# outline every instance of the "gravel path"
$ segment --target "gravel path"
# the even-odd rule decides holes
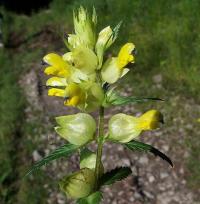
[[[189,123],[184,122],[177,113],[177,117],[172,118],[174,126],[164,127],[157,131],[143,134],[141,140],[158,148],[171,157],[175,165],[173,169],[169,167],[166,163],[159,158],[155,158],[153,155],[137,152],[134,153],[126,150],[121,146],[108,143],[104,146],[103,159],[105,169],[111,169],[116,166],[131,166],[133,173],[134,174],[122,182],[118,182],[111,187],[104,188],[104,204],[200,204],[200,192],[195,192],[190,189],[187,184],[186,179],[188,173],[185,167],[186,161],[189,155],[188,150],[184,147],[183,142],[187,132],[191,128]],[[43,122],[43,128],[44,132],[37,138],[40,142],[40,146],[32,153],[33,161],[39,160],[41,156],[45,155],[65,142],[53,133],[54,120],[54,116],[74,113],[74,109],[70,109],[62,106],[62,101],[52,97],[48,97],[45,88],[41,86],[44,82],[44,76],[39,72],[40,66],[26,74],[20,82],[29,103],[26,109],[26,121],[36,121],[38,116]],[[55,185],[51,186],[47,183],[43,184],[49,193],[48,204],[56,204],[73,203],[72,201],[66,200],[65,196],[60,192],[56,184],[56,181],[64,175],[74,170],[78,169],[78,158],[76,154],[67,161],[63,159],[53,162],[43,169],[52,179],[52,181]],[[107,118],[114,112],[116,113],[121,112],[132,114],[140,111],[131,106],[117,107],[109,111]],[[178,100],[175,96],[171,101],[172,106],[177,107]],[[192,104],[196,108],[199,112],[200,108],[196,104]],[[131,91],[129,88],[127,92]]]

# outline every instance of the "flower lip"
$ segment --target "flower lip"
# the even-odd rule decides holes
[[[68,39],[69,35],[68,33],[64,33],[64,38]]]
[[[137,55],[138,53],[138,52],[136,48],[134,48],[131,52],[132,55]]]
[[[41,65],[44,66],[49,64],[43,60],[41,60]]]
[[[65,96],[64,98],[65,102],[67,100],[71,98],[69,96]]]
[[[106,91],[110,88],[110,84],[107,82],[106,81],[103,85],[103,90]]]

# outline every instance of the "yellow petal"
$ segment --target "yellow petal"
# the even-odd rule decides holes
[[[135,48],[135,45],[132,43],[126,43],[121,49],[118,55],[117,62],[117,64],[120,69],[124,67],[129,63],[134,63],[135,59],[135,58],[132,53]]]
[[[81,104],[82,103],[84,103],[86,94],[80,87],[78,84],[72,83],[68,85],[65,90],[66,95],[68,98],[64,103],[65,105],[72,106],[77,106]]]
[[[65,90],[56,88],[52,88],[48,90],[48,95],[51,96],[65,97]]]
[[[73,97],[69,99],[64,102],[64,105],[71,106],[75,107],[76,106],[78,105],[80,101],[80,97],[78,96],[73,96]]]
[[[62,57],[57,54],[53,53],[50,53],[48,54],[45,56],[44,56],[43,60],[48,64],[52,66],[59,67],[65,67],[69,65],[62,59]]]
[[[70,74],[70,66],[67,62],[62,59],[62,57],[54,53],[49,53],[51,54],[47,54],[43,59],[46,63],[50,65],[50,66],[46,68],[44,72],[48,75],[55,75],[63,77],[68,77]]]
[[[138,118],[138,124],[139,128],[141,128],[143,130],[151,130],[159,128],[161,122],[162,124],[163,122],[163,116],[159,111],[155,110],[149,110]]]
[[[56,77],[52,77],[48,79],[46,83],[47,86],[66,86],[67,84],[67,82],[65,78]]]
[[[50,67],[46,67],[44,71],[45,74],[50,75],[54,75],[60,77],[69,77],[70,75],[70,71],[66,69],[59,68],[52,66],[48,66]]]

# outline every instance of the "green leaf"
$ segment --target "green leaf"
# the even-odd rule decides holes
[[[112,35],[113,41],[116,40],[117,37],[122,23],[122,22],[121,20],[113,30],[113,37]]]
[[[100,186],[106,185],[110,185],[116,182],[117,181],[119,181],[124,179],[129,176],[132,172],[130,168],[128,167],[119,167],[114,169],[109,172],[104,173],[100,180]]]
[[[141,103],[151,101],[163,101],[162,99],[153,97],[143,98],[131,97],[133,96],[128,97],[118,96],[118,97],[110,103],[113,105],[124,105],[136,103]]]
[[[125,105],[130,104],[141,103],[151,101],[163,101],[165,100],[155,97],[141,97],[125,96],[121,96],[117,94],[119,93],[115,92],[115,88],[113,88],[108,91],[107,91],[105,99],[103,104],[105,108],[106,107],[109,107],[111,105],[116,105],[114,106],[121,105]]]
[[[61,157],[67,157],[69,156],[77,150],[80,146],[74,145],[69,143],[67,144],[66,144],[60,147],[51,153],[46,157],[45,157],[39,161],[35,163],[32,167],[27,173],[25,176],[31,175],[33,173],[43,166],[51,162],[52,161],[57,159]]]
[[[94,193],[85,198],[82,198],[77,201],[77,204],[100,204],[103,197],[101,192],[98,191]]]
[[[129,142],[123,145],[126,145],[124,146],[133,151],[135,150],[144,151],[148,151],[155,155],[156,156],[158,156],[167,162],[173,167],[173,164],[170,158],[160,151],[152,146],[148,144],[143,143],[138,141],[133,140]]]

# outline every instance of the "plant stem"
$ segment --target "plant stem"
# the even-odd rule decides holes
[[[102,154],[103,145],[104,141],[103,142],[104,134],[104,107],[101,106],[99,110],[99,114],[98,127],[98,135],[97,140],[98,144],[97,153],[96,161],[95,172],[95,180],[96,178],[95,186],[95,190],[97,190],[99,185],[100,173],[101,160]]]

